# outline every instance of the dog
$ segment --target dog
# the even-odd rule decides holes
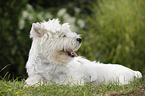
[[[68,23],[60,24],[60,21],[58,19],[54,19],[50,20],[41,22],[33,23],[32,26],[30,33],[30,38],[34,39],[33,40],[31,48],[29,54],[28,60],[26,64],[27,74],[28,72],[28,77],[25,83],[29,86],[37,84],[43,84],[45,83],[50,84],[54,83],[61,84],[79,85],[83,85],[90,82],[90,83],[101,84],[99,83],[107,84],[111,83],[120,85],[129,84],[129,82],[134,80],[134,77],[138,78],[142,78],[142,74],[138,71],[134,71],[124,66],[117,64],[105,64],[98,62],[93,61],[93,62],[86,59],[80,56],[77,56],[76,51],[80,48],[82,40],[82,39],[79,35],[74,32],[71,31],[70,26]]]

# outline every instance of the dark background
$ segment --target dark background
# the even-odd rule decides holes
[[[29,34],[31,27],[32,22],[38,22],[54,18],[58,18],[63,22],[67,22],[71,24],[73,30],[82,35],[83,41],[82,47],[77,51],[78,55],[81,55],[87,58],[87,59],[100,61],[106,63],[118,63],[126,66],[135,70],[140,70],[144,75],[145,71],[145,49],[144,51],[145,45],[145,0],[114,0],[110,1],[104,0],[0,0],[0,79],[4,78],[7,79],[16,79],[16,78],[20,80],[27,77],[25,66],[28,56],[29,51],[31,44],[31,39],[29,38]]]

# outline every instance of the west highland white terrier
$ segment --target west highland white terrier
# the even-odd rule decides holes
[[[29,53],[29,57],[26,65],[28,76],[27,81],[26,79],[27,86],[30,86],[36,84],[43,84],[44,82],[48,82],[45,84],[49,84],[56,83],[61,84],[82,85],[88,82],[91,82],[97,84],[103,83],[106,84],[110,83],[114,83],[114,82],[120,85],[127,84],[129,84],[129,82],[134,80],[134,77],[138,78],[142,78],[142,74],[138,71],[134,71],[128,68],[121,65],[115,64],[105,64],[98,62],[93,62],[86,59],[77,55],[75,52],[76,51],[80,48],[82,40],[80,36],[70,30],[70,26],[68,23],[60,24],[60,22],[56,19],[52,19],[54,20],[44,21],[40,23],[33,23],[31,29],[30,36],[33,40],[31,48]]]

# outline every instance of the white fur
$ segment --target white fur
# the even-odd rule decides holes
[[[78,50],[81,44],[75,39],[80,38],[76,33],[71,31],[69,27],[70,27],[68,23],[65,23],[61,25],[58,20],[59,19],[54,19],[46,22],[46,21],[39,23],[34,23],[32,24],[32,28],[30,33],[30,37],[34,39],[33,40],[29,55],[29,58],[26,65],[27,71],[29,77],[26,81],[27,85],[33,85],[37,83],[42,83],[46,82],[50,84],[51,83],[56,82],[54,83],[65,84],[77,84],[82,85],[87,82],[92,82],[96,84],[104,83],[105,84],[116,82],[121,85],[122,84],[128,84],[129,82],[134,80],[134,77],[141,78],[142,76],[140,72],[138,71],[134,71],[128,68],[121,65],[115,64],[103,64],[99,62],[92,62],[84,58],[79,56],[75,57],[70,57],[69,55],[61,51],[63,50],[65,51],[70,49],[74,51]]]

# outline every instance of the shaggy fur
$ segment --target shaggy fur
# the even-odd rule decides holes
[[[61,84],[82,85],[87,82],[92,82],[96,84],[103,83],[107,84],[111,82],[113,83],[115,82],[120,85],[124,84],[128,84],[129,82],[134,80],[134,77],[139,78],[143,77],[139,71],[134,71],[128,68],[121,65],[115,64],[103,64],[99,62],[93,62],[86,59],[77,55],[74,51],[78,50],[81,44],[81,37],[74,32],[71,31],[69,27],[70,27],[68,23],[60,24],[58,20],[59,19],[54,19],[46,22],[46,21],[39,23],[33,23],[31,29],[30,36],[33,40],[29,55],[29,57],[26,65],[28,76],[26,82],[28,86],[41,83],[42,84],[45,82],[49,83],[47,84],[56,83]]]

